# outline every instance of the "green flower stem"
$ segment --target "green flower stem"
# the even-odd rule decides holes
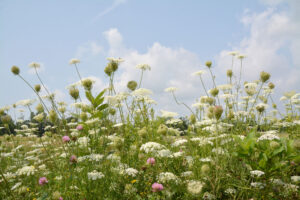
[[[195,114],[191,108],[184,103],[182,102],[178,102],[178,101],[173,91],[171,92],[174,98],[175,102],[179,105],[181,105],[181,104],[185,106],[195,117],[199,120],[198,116],[196,115]]]
[[[38,97],[40,101],[43,105],[44,106],[48,113],[49,114],[50,113],[48,109],[40,96],[30,84],[20,75],[18,75],[29,87],[33,90]]]

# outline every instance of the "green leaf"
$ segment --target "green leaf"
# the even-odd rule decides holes
[[[95,102],[98,102],[100,100],[98,99],[102,99],[101,98],[106,91],[106,89],[105,89],[99,93],[95,99]],[[102,103],[97,104],[99,105]]]
[[[283,146],[281,146],[281,147],[274,150],[272,154],[272,156],[277,156],[275,155],[279,154],[285,150]]]
[[[101,104],[102,104],[104,100],[104,96],[103,98],[95,99],[95,105],[93,106],[97,107]]]
[[[92,103],[90,104],[94,105],[95,100],[91,93],[92,92],[86,91],[86,94],[85,92],[87,99]]]
[[[109,107],[109,105],[107,104],[103,104],[96,109],[100,111],[101,111]]]

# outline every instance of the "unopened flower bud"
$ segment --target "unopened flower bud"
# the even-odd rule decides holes
[[[134,91],[135,90],[137,86],[137,82],[135,81],[129,81],[127,85],[127,88],[131,90],[132,91]]]
[[[75,100],[77,100],[79,97],[79,90],[77,88],[73,87],[69,90],[69,92],[70,96]]]
[[[9,115],[5,115],[1,117],[1,120],[3,124],[9,124],[12,120],[10,116]]]
[[[272,150],[276,149],[281,145],[279,143],[275,141],[271,141],[270,143],[270,147]]]
[[[269,80],[269,79],[271,75],[269,73],[262,71],[260,74],[260,80],[264,83]]]
[[[113,71],[112,67],[110,67],[112,66],[108,64],[105,68],[104,71],[109,77]]]
[[[231,78],[233,74],[232,70],[227,70],[227,76]]]
[[[201,168],[201,173],[205,175],[207,175],[209,173],[210,169],[209,165],[208,164],[204,164]]]
[[[162,124],[158,127],[157,133],[160,135],[166,135],[167,134],[168,128],[166,125]]]
[[[36,107],[37,112],[40,113],[44,111],[44,107],[43,106],[40,102]]]
[[[116,111],[115,109],[111,108],[109,111],[110,116],[111,115],[115,115]]]
[[[81,117],[82,121],[86,121],[88,118],[87,113],[83,112],[80,114],[80,119]]]
[[[19,75],[20,71],[20,69],[16,66],[12,66],[11,71],[14,75]]]
[[[113,72],[117,71],[118,67],[118,63],[113,61],[112,61],[108,64],[110,65]]]
[[[210,68],[212,64],[212,62],[210,61],[208,61],[204,64],[209,68]]]
[[[193,114],[190,116],[190,120],[192,124],[195,124],[196,122],[196,118],[194,114]]]
[[[275,87],[275,86],[271,81],[268,85],[268,86],[270,89],[274,89]]]
[[[210,97],[209,96],[206,100],[206,101],[209,105],[213,105],[215,103],[215,99]]]
[[[82,81],[82,84],[85,89],[86,90],[91,91],[92,87],[93,87],[93,83],[92,80],[88,79],[86,79]]]
[[[56,114],[55,110],[50,110],[49,115],[48,117],[51,122],[54,123],[56,122],[57,118],[57,112]]]
[[[213,113],[216,119],[219,120],[221,118],[223,111],[223,110],[222,106],[215,106],[213,110]]]
[[[34,86],[35,91],[38,93],[40,92],[41,88],[42,87],[38,84]]]
[[[217,88],[214,88],[210,90],[210,94],[214,97],[216,97],[218,95],[219,91]]]

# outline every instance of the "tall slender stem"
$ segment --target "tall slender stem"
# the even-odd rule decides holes
[[[29,87],[33,90],[38,97],[40,101],[43,105],[49,114],[49,111],[45,104],[41,98],[40,96],[30,84],[20,75],[18,75]]]

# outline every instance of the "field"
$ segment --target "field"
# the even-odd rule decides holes
[[[170,93],[170,101],[175,101],[178,105],[186,108],[188,116],[179,117],[178,113],[154,109],[155,102],[151,97],[152,91],[142,87],[143,75],[152,68],[146,64],[137,65],[142,75],[135,81],[128,81],[127,91],[117,92],[114,82],[119,66],[124,60],[110,57],[104,70],[109,86],[101,91],[93,91],[93,80],[81,77],[78,67],[80,60],[72,59],[70,63],[78,75],[78,81],[67,88],[74,103],[57,102],[54,94],[47,90],[38,73],[39,63],[30,63],[40,81],[39,85],[32,85],[22,77],[20,69],[15,65],[11,69],[13,75],[24,80],[24,87],[31,87],[36,95],[36,99],[23,100],[11,106],[1,108],[0,135],[0,199],[33,199],[37,200],[100,199],[173,199],[299,199],[300,171],[300,93],[288,91],[279,99],[285,109],[278,110],[272,95],[277,87],[271,82],[271,73],[261,72],[258,80],[250,82],[242,82],[241,78],[243,55],[231,51],[229,56],[241,62],[240,70],[235,71],[228,69],[224,85],[216,85],[212,61],[207,61],[201,70],[192,74],[199,77],[199,85],[205,93],[190,106],[177,99],[175,86],[164,90]],[[30,114],[30,118],[21,120],[14,117],[16,108],[24,106]],[[214,87],[209,89],[201,77],[209,76]],[[47,91],[47,96],[41,96],[41,89]]]

